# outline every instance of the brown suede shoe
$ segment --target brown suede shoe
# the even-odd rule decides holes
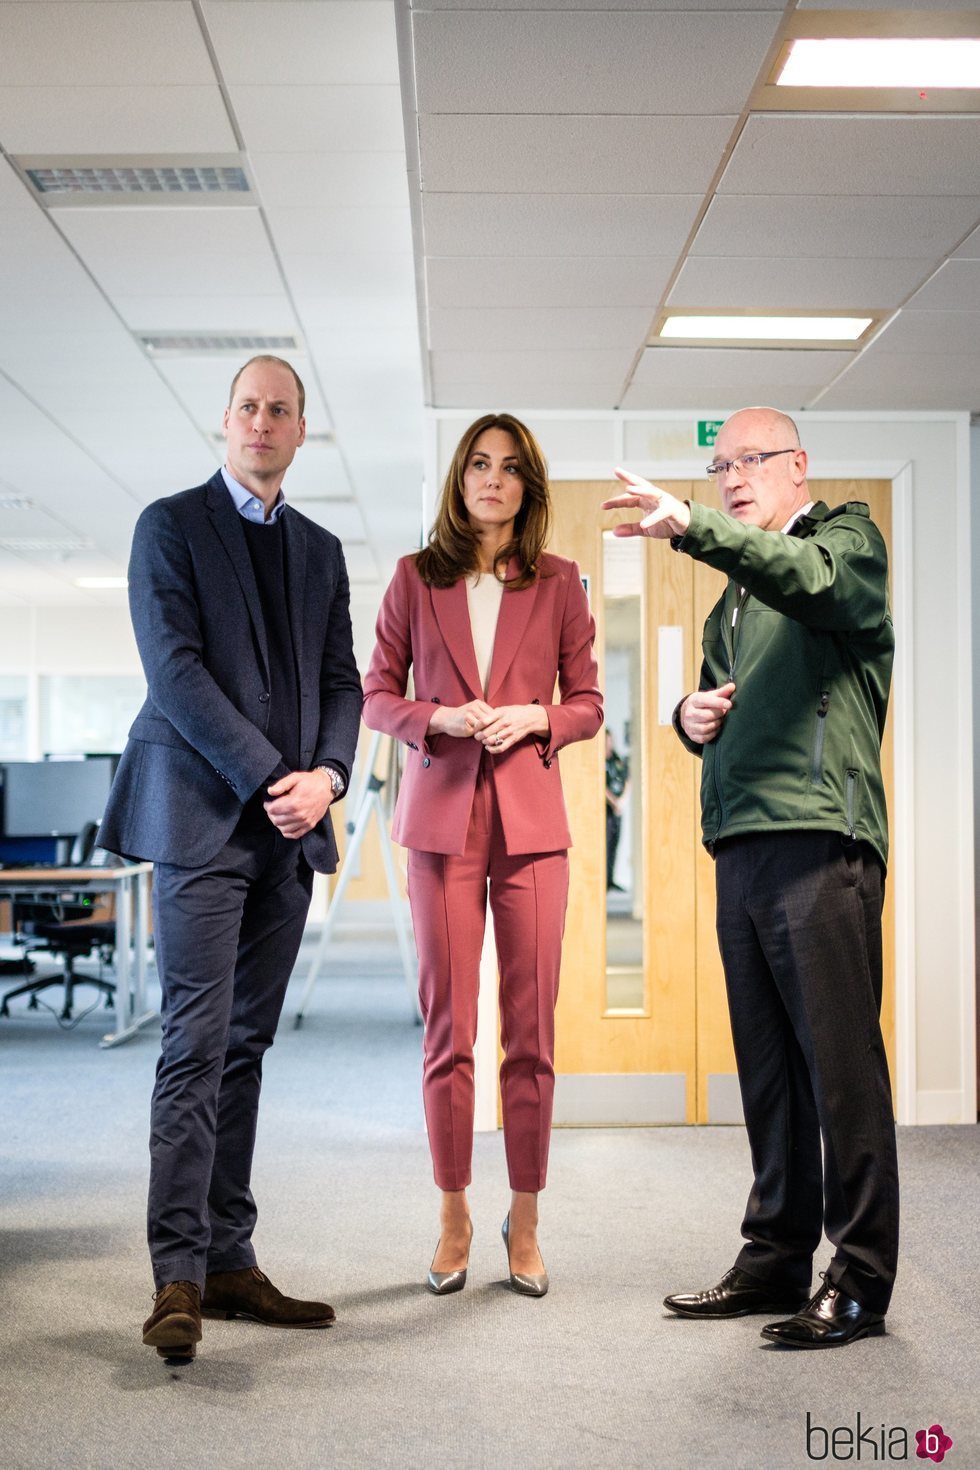
[[[243,1318],[274,1327],[289,1328],[320,1328],[330,1326],[336,1318],[333,1308],[325,1303],[300,1300],[284,1296],[257,1267],[207,1275],[201,1309],[203,1317],[223,1319]]]
[[[156,1348],[159,1355],[165,1358],[194,1358],[197,1344],[202,1338],[202,1320],[200,1290],[196,1284],[186,1281],[175,1281],[164,1285],[154,1296],[155,1309],[143,1325],[143,1343]]]

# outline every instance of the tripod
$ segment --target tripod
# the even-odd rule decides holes
[[[338,911],[356,868],[356,862],[372,817],[376,816],[382,857],[395,931],[415,1025],[422,1023],[417,997],[417,971],[410,944],[402,901],[400,896],[392,846],[381,795],[386,783],[374,774],[374,770],[381,739],[381,732],[374,732],[365,765],[366,776],[358,798],[355,818],[345,826],[350,838],[343,860],[338,881],[330,899],[318,946],[312,962],[294,1025],[297,1030],[301,1026],[329,945]]]

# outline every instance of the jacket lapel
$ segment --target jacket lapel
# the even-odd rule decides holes
[[[430,587],[430,594],[433,611],[443,639],[461,677],[474,698],[484,698],[478,671],[469,615],[465,578],[461,578],[449,588]]]
[[[287,506],[282,515],[285,542],[286,590],[295,660],[298,671],[302,671],[305,585],[307,569],[307,535],[302,520]]]
[[[505,589],[502,598],[494,642],[488,683],[487,700],[492,703],[525,636],[538,591],[539,582],[538,578],[529,586],[519,590]],[[507,570],[508,577],[516,576],[518,569],[517,559],[512,559]]]
[[[263,671],[268,679],[269,661],[266,633],[257,586],[239,514],[219,471],[208,484],[207,503],[212,522],[228,556],[241,586],[263,665]]]

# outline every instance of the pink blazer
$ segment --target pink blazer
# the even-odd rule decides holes
[[[446,589],[430,588],[418,576],[414,557],[401,558],[384,598],[376,625],[376,645],[365,682],[364,719],[369,728],[390,734],[407,745],[408,754],[394,817],[393,836],[402,846],[455,856],[463,853],[483,747],[475,740],[442,735],[425,736],[434,703],[455,707],[483,697],[492,706],[539,703],[549,712],[550,738],[525,739],[494,759],[494,782],[507,851],[511,855],[562,850],[571,844],[556,754],[567,744],[596,736],[604,718],[593,647],[595,627],[576,563],[548,552],[541,557],[541,574],[530,588],[503,593],[486,695],[482,691],[471,633],[465,579]],[[405,697],[410,667],[414,672],[414,700]],[[553,703],[556,678],[561,702]]]

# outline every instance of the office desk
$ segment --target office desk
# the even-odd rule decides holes
[[[157,1012],[147,1009],[147,960],[150,863],[139,863],[122,867],[0,868],[0,896],[31,897],[38,901],[56,903],[62,894],[85,893],[115,897],[116,944],[115,949],[115,1030],[102,1038],[100,1045],[104,1048],[113,1047],[135,1035],[140,1028],[157,1018]]]

